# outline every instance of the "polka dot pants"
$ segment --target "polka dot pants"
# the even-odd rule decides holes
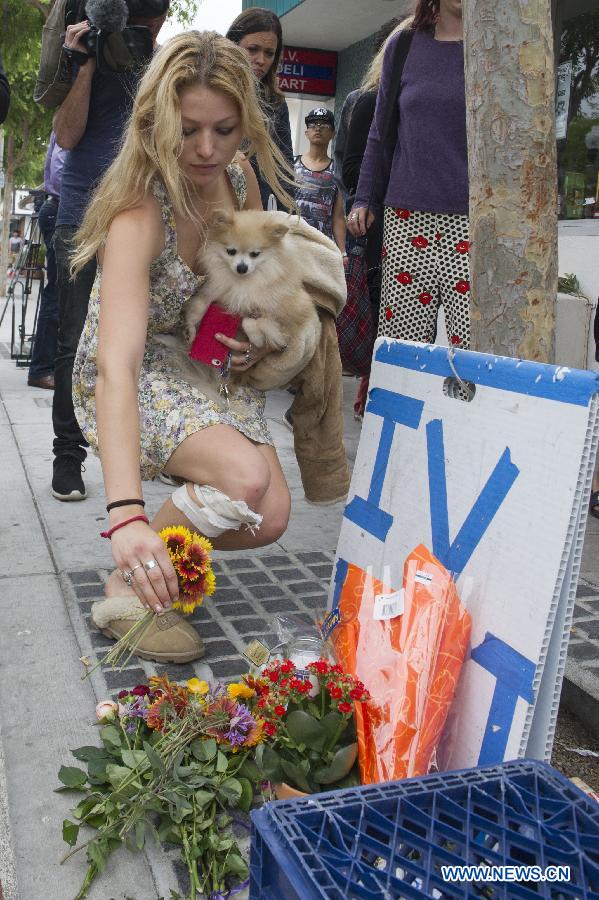
[[[439,306],[443,306],[448,339],[452,345],[467,349],[470,341],[470,326],[469,237],[467,216],[428,213],[386,207],[384,213],[384,235],[382,255],[382,288],[378,335],[407,340],[431,342],[435,339]]]

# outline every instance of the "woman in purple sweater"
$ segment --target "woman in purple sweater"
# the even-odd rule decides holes
[[[462,0],[418,0],[411,29],[393,36],[387,43],[374,120],[369,135],[354,203],[347,222],[353,235],[364,235],[376,216],[384,215],[383,277],[378,336],[429,342],[435,339],[438,310],[443,304],[448,337],[452,345],[468,348],[470,335],[469,292],[468,184],[462,16]],[[397,102],[386,135],[382,132],[399,44],[409,40]]]

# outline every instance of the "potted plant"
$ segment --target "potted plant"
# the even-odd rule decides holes
[[[307,794],[335,788],[352,786],[360,783],[356,764],[357,748],[354,720],[354,704],[368,700],[369,696],[363,684],[344,672],[342,667],[321,659],[300,670],[289,660],[277,660],[263,670],[260,678],[246,677],[246,683],[256,691],[255,711],[264,721],[264,731],[270,739],[256,747],[255,761],[263,776],[273,784],[278,797],[290,796],[289,789]]]

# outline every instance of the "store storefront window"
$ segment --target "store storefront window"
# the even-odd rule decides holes
[[[599,11],[597,0],[586,3],[575,2],[576,14],[568,16],[568,2],[564,3],[557,85],[556,120],[558,151],[559,217],[565,219],[599,218]]]

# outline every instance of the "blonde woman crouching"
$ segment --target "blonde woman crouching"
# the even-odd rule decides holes
[[[243,138],[252,141],[260,171],[284,206],[292,203],[280,183],[286,179],[285,161],[269,137],[256,93],[255,81],[246,52],[217,34],[192,32],[173,37],[158,50],[142,80],[120,152],[98,187],[77,237],[74,272],[97,254],[99,267],[73,371],[74,407],[82,432],[101,460],[110,521],[112,553],[117,566],[106,586],[107,599],[94,605],[93,620],[107,634],[118,639],[148,607],[165,615],[143,635],[136,651],[140,657],[161,661],[187,662],[205,653],[199,634],[169,607],[177,595],[177,579],[158,531],[168,525],[184,525],[208,536],[217,549],[248,549],[275,542],[286,529],[290,508],[290,496],[264,415],[264,394],[241,387],[234,413],[219,408],[174,369],[160,335],[175,333],[183,305],[203,281],[196,262],[205,237],[205,225],[214,209],[261,209],[259,189],[250,164],[236,155]],[[164,471],[186,482],[164,504],[149,525],[143,519],[142,480]],[[221,338],[231,353],[232,370],[242,372],[259,360],[263,354],[242,340]]]

